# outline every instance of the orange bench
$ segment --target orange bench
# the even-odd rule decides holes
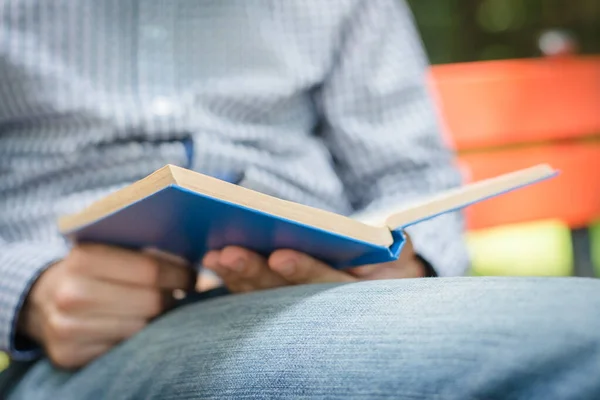
[[[517,60],[441,65],[432,67],[431,84],[438,101],[449,139],[458,152],[467,180],[478,180],[542,162],[548,162],[561,171],[559,178],[470,207],[466,212],[469,229],[476,230],[510,224],[556,218],[575,230],[587,227],[600,217],[600,57],[566,57],[560,58]]]

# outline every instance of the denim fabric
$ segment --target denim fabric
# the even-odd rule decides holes
[[[360,399],[579,399],[600,399],[600,281],[574,278],[432,278],[416,280],[375,281],[350,284],[300,286],[244,295],[230,295],[185,306],[159,319],[143,332],[77,373],[58,372],[43,360],[33,367],[11,395],[9,400],[68,399]]]

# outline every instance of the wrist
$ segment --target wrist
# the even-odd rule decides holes
[[[41,337],[40,331],[41,329],[38,323],[40,319],[35,317],[35,312],[30,300],[31,293],[26,299],[19,313],[16,326],[15,339],[15,347],[22,349],[27,348],[36,347],[40,341]]]

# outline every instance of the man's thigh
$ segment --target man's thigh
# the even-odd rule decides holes
[[[232,295],[182,307],[157,320],[147,329],[79,372],[72,374],[56,371],[46,362],[38,363],[22,381],[10,399],[130,398],[159,399],[184,398],[275,398],[506,399],[593,398],[600,395],[600,281],[579,279],[452,278],[361,282],[354,284],[300,286],[244,295]]]

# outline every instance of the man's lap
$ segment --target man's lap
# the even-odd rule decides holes
[[[233,295],[189,305],[174,311],[153,323],[150,327],[77,373],[57,372],[45,361],[39,362],[24,378],[10,399],[161,398],[423,398],[454,399],[483,398],[585,398],[600,394],[600,281],[576,279],[453,278],[362,282],[357,284],[301,286],[245,295]]]

